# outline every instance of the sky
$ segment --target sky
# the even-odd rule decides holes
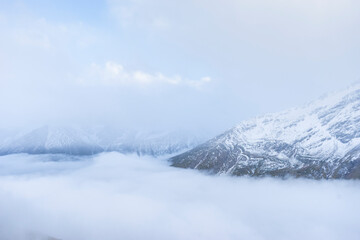
[[[108,239],[197,239],[244,239],[259,240],[272,239],[287,240],[320,239],[337,240],[342,239],[357,240],[360,233],[359,223],[360,219],[358,204],[360,199],[359,181],[318,181],[301,179],[245,178],[236,178],[227,176],[207,176],[196,171],[169,167],[165,160],[112,153],[106,153],[83,159],[68,159],[64,156],[58,156],[58,161],[54,161],[54,155],[9,155],[0,157],[0,238],[6,240],[49,239],[44,236],[67,240],[85,239],[89,240]]]
[[[161,129],[166,130],[179,129],[200,130],[205,132],[218,133],[254,116],[302,105],[326,93],[343,89],[360,79],[360,2],[353,0],[273,0],[192,0],[170,1],[162,0],[54,1],[36,0],[12,1],[0,0],[0,106],[1,112],[0,125],[4,128],[50,124],[67,124],[71,123],[116,125],[124,128]]]

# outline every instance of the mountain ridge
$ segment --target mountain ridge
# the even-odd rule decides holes
[[[191,148],[197,145],[201,141],[201,137],[194,137],[183,133],[173,132],[143,132],[116,130],[112,128],[103,127],[89,128],[70,126],[50,126],[46,125],[41,127],[29,130],[21,133],[13,134],[5,138],[0,143],[0,155],[4,155],[18,153],[41,154],[57,154],[80,155],[91,155],[103,152],[117,151],[126,154],[131,154],[159,156],[178,153]]]
[[[357,84],[343,91],[325,96],[302,107],[290,109],[282,112],[269,114],[244,121],[233,128],[201,145],[191,150],[170,159],[171,165],[177,167],[205,170],[213,174],[218,174],[260,176],[285,176],[304,177],[320,179],[325,178],[359,178],[358,169],[360,165],[357,157],[360,152],[360,85]]]

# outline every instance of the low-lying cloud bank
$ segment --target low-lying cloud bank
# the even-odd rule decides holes
[[[132,156],[126,156],[116,153],[106,153],[92,158],[80,159],[67,159],[63,156],[40,156],[16,155],[0,157],[0,240],[41,239],[48,235],[63,240],[82,239],[93,240],[104,239],[248,239],[328,239],[357,239],[360,235],[360,181],[326,181],[259,179],[206,176],[193,171],[171,168],[163,160]]]

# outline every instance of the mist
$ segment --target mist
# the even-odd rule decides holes
[[[221,176],[210,176],[190,170],[183,170],[169,167],[165,159],[124,155],[117,153],[106,153],[84,159],[70,159],[66,156],[43,155],[37,156],[21,154],[0,157],[1,170],[0,175],[0,238],[13,240],[49,236],[59,239],[69,240],[76,239],[265,239],[358,239],[360,217],[358,205],[360,198],[359,181],[333,181],[293,180],[236,178]]]

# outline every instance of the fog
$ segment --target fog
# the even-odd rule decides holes
[[[240,178],[221,176],[210,176],[190,170],[178,169],[169,166],[165,159],[124,155],[117,153],[107,153],[92,157],[69,159],[65,156],[39,155],[13,155],[0,157],[0,240],[43,239],[47,236],[65,240],[82,239],[262,239],[358,239],[360,232],[360,210],[358,206],[360,199],[360,183],[356,181],[331,181],[260,179]]]

